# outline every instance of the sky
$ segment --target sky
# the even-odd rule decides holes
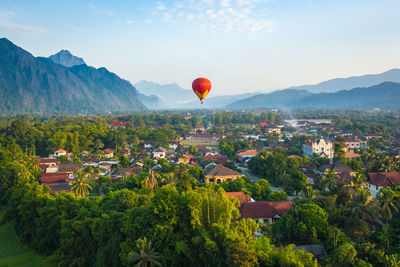
[[[143,79],[159,83],[176,83],[186,89],[190,89],[192,81],[198,77],[208,77],[212,83],[211,95],[238,94],[248,92],[265,92],[297,85],[312,84],[333,78],[384,72],[393,68],[400,68],[400,0],[175,0],[171,1],[133,0],[101,0],[97,1],[75,0],[0,0],[0,37],[5,37],[36,56],[49,56],[65,48],[75,55],[84,58],[87,64],[96,67],[104,67],[134,84]]]

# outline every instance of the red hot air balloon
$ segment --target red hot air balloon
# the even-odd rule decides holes
[[[203,103],[203,101],[202,101],[208,94],[211,88],[211,83],[208,79],[204,78],[198,78],[193,81],[192,86],[193,90],[200,100],[201,102],[202,105]]]

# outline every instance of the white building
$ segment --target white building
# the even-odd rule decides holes
[[[161,158],[165,158],[166,153],[166,149],[162,147],[160,147],[156,148],[153,152],[153,157],[157,159]]]
[[[330,140],[321,138],[322,139],[317,140],[304,144],[303,145],[303,155],[309,157],[315,153],[319,156],[325,157],[330,159],[334,159],[333,158],[334,151],[332,142]]]

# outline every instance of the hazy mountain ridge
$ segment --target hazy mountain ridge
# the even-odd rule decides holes
[[[23,49],[16,46],[4,37],[0,42],[0,96],[2,100],[0,104],[0,112],[5,114],[16,113],[36,112],[47,113],[61,112],[66,113],[82,113],[133,112],[147,109],[138,99],[136,89],[127,81],[120,78],[103,67],[98,69],[84,65],[76,65],[70,68],[54,63],[50,58],[35,57]]]
[[[277,91],[267,94],[261,94],[239,101],[227,106],[227,108],[245,109],[256,108],[323,108],[362,109],[362,110],[374,108],[389,109],[399,109],[400,95],[400,83],[390,82],[382,82],[384,83],[369,87],[359,87],[348,90],[343,90],[333,93],[322,93],[314,94],[303,90],[289,89]]]
[[[270,93],[264,94],[258,94],[251,97],[240,100],[229,105],[227,105],[227,108],[236,109],[261,108],[280,108],[287,107],[291,103],[297,99],[307,97],[313,94],[309,92],[304,90],[286,89],[284,90],[280,90],[274,91]]]
[[[345,78],[337,78],[329,80],[313,85],[294,86],[286,89],[306,90],[313,93],[322,93],[335,92],[343,90],[347,90],[358,87],[370,87],[385,82],[389,81],[394,82],[400,82],[400,69],[392,69],[383,73],[375,74],[370,74],[358,76],[353,76]]]

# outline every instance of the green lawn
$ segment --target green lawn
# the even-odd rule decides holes
[[[7,266],[11,267],[18,266],[23,267],[46,266],[54,266],[44,262],[47,258],[35,252],[31,249],[19,242],[17,238],[14,230],[11,224],[7,222],[7,224],[0,226],[0,267],[4,267]],[[2,211],[0,208],[0,220],[2,216]]]

